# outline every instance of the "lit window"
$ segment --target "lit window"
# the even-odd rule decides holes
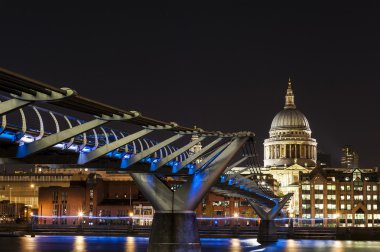
[[[347,210],[351,210],[351,204],[347,204],[346,207],[347,205]]]
[[[323,190],[323,185],[317,185],[319,184],[315,185],[315,190]]]
[[[323,200],[323,194],[315,194],[315,199],[317,200],[318,199]]]
[[[327,195],[327,199],[330,200],[336,200],[336,195]]]
[[[345,189],[345,188],[342,184],[340,187],[341,192],[342,191],[346,190]]]
[[[327,207],[329,209],[336,209],[336,205],[334,204],[328,204]]]
[[[360,200],[358,201],[363,200],[363,195],[354,195],[354,200]]]
[[[336,190],[336,186],[334,185],[327,185],[327,190],[334,190],[335,191]]]
[[[302,190],[310,190],[310,185],[302,185]]]
[[[302,204],[302,209],[310,209],[310,204]]]
[[[377,185],[373,185],[373,191],[377,191]]]
[[[377,204],[373,204],[373,210],[377,210]]]
[[[367,185],[367,191],[371,191],[371,185]]]
[[[341,204],[340,207],[340,209],[344,210],[345,208],[345,204]]]
[[[367,204],[367,209],[370,210],[371,210],[371,204]]]
[[[371,195],[367,195],[367,199],[368,201],[371,200]]]
[[[315,209],[321,209],[321,211],[324,207],[324,205],[322,204],[315,204]]]
[[[347,191],[350,191],[351,189],[350,185],[347,185],[346,188]]]
[[[302,194],[302,200],[310,200],[310,194]]]
[[[350,200],[351,199],[351,195],[346,195],[347,200]]]
[[[345,196],[344,195],[340,195],[340,199],[343,200],[345,199]]]
[[[324,215],[322,214],[315,214],[315,218],[324,218]]]
[[[378,199],[377,195],[374,195],[372,196],[373,200],[377,200]]]

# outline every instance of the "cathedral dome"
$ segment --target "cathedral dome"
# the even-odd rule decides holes
[[[315,139],[311,138],[311,131],[309,123],[307,119],[303,113],[296,109],[291,82],[289,78],[288,86],[285,98],[285,104],[284,109],[277,114],[273,119],[269,133],[269,138],[264,140],[264,167],[288,167],[296,164],[307,167],[315,167],[317,159],[317,143]]]
[[[298,110],[294,108],[288,108],[279,112],[274,118],[271,125],[271,131],[274,130],[292,130],[290,129],[305,130],[310,131],[310,127],[307,119],[303,113]]]

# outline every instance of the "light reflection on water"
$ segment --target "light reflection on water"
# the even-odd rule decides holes
[[[0,252],[7,252],[23,251],[28,252],[45,252],[52,251],[56,252],[67,251],[75,252],[94,251],[104,251],[108,252],[115,251],[135,252],[146,251],[148,244],[148,238],[138,237],[122,237],[100,236],[35,236],[37,237],[0,238]],[[256,239],[218,238],[201,238],[202,251],[213,252],[243,252],[250,251],[278,252],[282,251],[287,252],[293,252],[302,251],[311,252],[320,251],[324,252],[363,251],[380,251],[380,241],[346,241],[324,240],[279,240],[277,243],[263,246],[257,243]]]

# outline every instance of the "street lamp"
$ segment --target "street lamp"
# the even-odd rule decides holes
[[[9,201],[11,204],[12,190],[13,188],[9,187]]]
[[[83,211],[79,211],[78,214],[78,220],[80,229],[82,229],[82,225],[83,219],[84,214]]]
[[[129,213],[130,221],[130,227],[132,231],[133,229],[133,216],[134,216],[133,212],[131,212]]]
[[[36,207],[34,206],[35,200],[35,184],[31,184],[30,187],[33,191],[32,206],[32,208]]]
[[[235,222],[236,227],[238,224],[238,219],[239,215],[236,211],[234,214]]]

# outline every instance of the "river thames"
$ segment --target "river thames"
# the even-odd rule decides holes
[[[55,251],[53,252],[66,251],[78,252],[85,251],[112,251],[145,252],[148,244],[148,238],[138,237],[121,237],[99,236],[38,236],[30,237],[0,238],[0,251],[5,252],[12,252],[16,251],[29,252],[42,252]],[[347,251],[380,251],[380,241],[349,241],[327,240],[280,240],[274,244],[263,246],[257,243],[256,239],[217,238],[202,238],[202,251],[219,252],[227,251],[231,252],[254,251],[313,251],[321,251],[325,252],[332,251],[336,252]]]

